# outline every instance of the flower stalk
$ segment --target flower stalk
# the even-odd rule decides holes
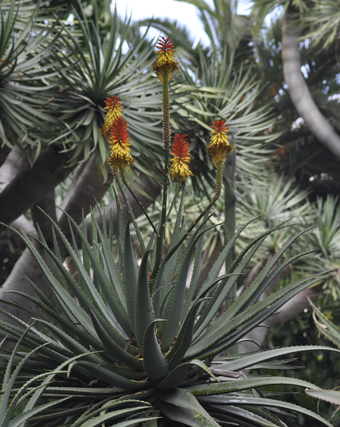
[[[168,177],[169,172],[170,154],[171,131],[170,118],[169,81],[174,71],[178,69],[178,65],[174,58],[174,46],[169,37],[167,38],[161,37],[156,47],[158,48],[158,58],[156,62],[153,66],[153,71],[155,71],[157,78],[162,82],[163,90],[163,140],[165,153],[164,160],[164,171],[163,192],[161,216],[156,243],[155,266],[151,276],[151,280],[154,280],[157,275],[160,265],[163,253],[163,245],[166,220],[167,200],[167,195],[169,178]]]
[[[165,261],[169,259],[197,224],[207,213],[219,198],[222,190],[223,180],[223,166],[230,152],[234,151],[234,146],[230,145],[228,136],[225,134],[228,132],[228,128],[224,120],[215,120],[211,126],[213,130],[211,131],[212,136],[207,151],[207,156],[210,157],[216,168],[216,179],[215,192],[210,202],[207,206],[201,213],[192,223],[180,241],[168,253],[164,260]]]

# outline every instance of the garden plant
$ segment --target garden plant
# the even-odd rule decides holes
[[[11,314],[12,323],[0,321],[0,335],[2,342],[13,341],[16,345],[12,353],[2,353],[0,417],[2,427],[37,426],[70,426],[75,427],[114,426],[255,426],[285,426],[281,418],[289,413],[300,412],[330,427],[329,422],[310,410],[275,398],[269,391],[271,386],[288,384],[317,391],[319,386],[298,379],[265,375],[252,375],[250,369],[270,369],[289,366],[291,359],[283,357],[300,351],[328,349],[320,346],[278,348],[242,354],[229,350],[300,291],[331,276],[329,271],[302,278],[272,292],[264,299],[259,298],[285,267],[309,252],[284,258],[285,253],[306,230],[297,231],[267,262],[257,276],[241,294],[236,297],[235,290],[250,262],[266,238],[275,232],[293,226],[286,222],[262,232],[236,254],[233,249],[249,223],[237,231],[226,243],[202,284],[197,290],[204,238],[214,229],[209,223],[210,210],[221,194],[223,170],[228,155],[235,149],[229,142],[226,117],[217,116],[211,125],[211,139],[205,153],[216,169],[215,190],[210,201],[194,221],[188,223],[183,210],[183,187],[195,178],[190,169],[190,155],[188,137],[183,133],[172,134],[170,124],[169,80],[179,67],[174,55],[174,47],[169,38],[161,38],[157,45],[157,58],[152,69],[163,89],[163,163],[157,166],[163,168],[162,206],[158,223],[154,222],[141,205],[152,234],[148,242],[144,241],[125,193],[125,188],[137,199],[126,175],[135,163],[130,150],[130,138],[122,102],[118,96],[110,95],[106,100],[107,114],[100,133],[110,144],[110,155],[107,161],[114,177],[119,223],[117,241],[113,235],[113,223],[99,225],[93,214],[91,228],[85,220],[80,228],[69,215],[70,242],[52,219],[52,250],[41,232],[39,244],[43,251],[43,256],[27,234],[21,235],[53,290],[53,298],[48,298],[31,282],[38,296],[20,294],[42,308],[43,315],[29,324]],[[178,211],[169,247],[164,245],[164,236],[168,218],[172,210]],[[142,260],[136,258],[133,246],[132,231],[137,237]],[[60,254],[60,247],[66,248],[71,261],[66,265]],[[167,200],[170,185],[176,185],[174,200]],[[127,222],[122,211],[122,204],[126,204],[130,218]],[[230,260],[226,274],[219,274],[226,259]],[[194,260],[193,272],[189,272],[190,263]],[[102,211],[103,218],[110,213]]]

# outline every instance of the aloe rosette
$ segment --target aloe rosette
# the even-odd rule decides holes
[[[13,353],[2,355],[2,387],[0,401],[0,417],[3,427],[64,426],[81,427],[138,425],[147,427],[186,426],[285,426],[279,415],[293,410],[308,415],[329,426],[328,422],[309,410],[286,402],[266,397],[260,387],[281,384],[291,384],[314,390],[319,388],[308,382],[290,378],[246,374],[250,368],[268,369],[288,366],[280,357],[301,351],[324,349],[320,346],[298,347],[259,351],[252,354],[221,356],[301,290],[329,276],[329,271],[295,281],[261,300],[261,295],[286,266],[306,253],[281,260],[286,251],[303,232],[298,233],[283,245],[241,295],[233,301],[236,285],[241,282],[249,264],[268,235],[288,225],[282,224],[257,236],[234,257],[234,248],[246,225],[232,236],[215,261],[202,285],[198,288],[203,241],[209,230],[209,210],[221,194],[223,165],[227,156],[233,149],[228,140],[225,119],[215,120],[212,126],[212,139],[207,151],[216,168],[216,189],[206,209],[188,227],[182,211],[183,195],[168,208],[167,195],[169,176],[177,181],[178,195],[183,184],[191,178],[189,144],[185,135],[177,134],[171,147],[170,111],[168,83],[178,66],[173,54],[173,45],[169,39],[162,38],[158,45],[158,58],[152,69],[163,86],[163,110],[164,174],[162,207],[158,226],[145,214],[154,232],[149,243],[145,244],[123,189],[123,183],[135,198],[124,171],[135,162],[130,153],[130,139],[119,99],[113,96],[107,100],[107,118],[100,132],[110,143],[111,153],[108,160],[139,240],[142,257],[139,264],[135,257],[129,222],[125,224],[119,201],[117,201],[119,250],[116,251],[112,219],[107,223],[103,214],[101,227],[92,214],[91,230],[84,219],[82,229],[69,217],[71,243],[53,220],[53,249],[48,244],[40,232],[40,241],[34,242],[25,234],[21,235],[51,286],[52,294],[50,299],[31,283],[37,297],[16,292],[41,308],[42,316],[29,325],[8,313],[11,322],[0,321],[0,339],[17,342]],[[177,217],[168,251],[163,248],[164,231],[170,211],[177,202]],[[226,274],[219,274],[226,259],[234,259]],[[68,251],[70,263],[66,264],[61,254]]]
[[[164,256],[155,282],[150,281],[150,251],[146,250],[139,267],[134,256],[129,224],[119,238],[123,243],[120,260],[114,260],[112,235],[93,220],[92,238],[69,218],[74,243],[68,242],[55,224],[53,252],[42,238],[40,244],[44,249],[46,262],[27,236],[23,238],[35,257],[53,290],[55,301],[47,298],[32,284],[41,299],[21,294],[41,307],[46,316],[37,320],[30,326],[15,318],[20,326],[1,322],[1,335],[15,341],[19,339],[32,352],[23,353],[17,351],[7,358],[9,362],[3,381],[1,408],[8,426],[21,425],[10,420],[17,405],[25,398],[26,406],[19,419],[26,420],[28,426],[49,422],[53,425],[92,426],[107,422],[111,425],[164,425],[217,426],[229,421],[241,425],[264,425],[281,426],[282,422],[271,409],[298,410],[330,425],[319,416],[308,410],[286,402],[263,397],[258,391],[258,387],[277,384],[293,384],[310,389],[319,390],[314,384],[290,378],[246,375],[241,372],[250,367],[272,368],[271,360],[292,353],[320,347],[298,347],[260,351],[250,354],[219,358],[219,354],[239,341],[249,331],[279,309],[287,301],[304,288],[325,277],[327,273],[320,274],[294,282],[261,301],[258,297],[283,268],[298,256],[277,265],[280,258],[301,232],[293,238],[270,260],[250,286],[220,317],[216,314],[262,242],[274,230],[270,230],[257,237],[238,255],[227,274],[219,276],[222,265],[243,230],[238,231],[224,248],[199,291],[195,294],[204,234],[208,230],[206,218],[187,241],[185,249],[181,243],[185,228],[179,211],[169,252],[173,256]],[[58,240],[66,246],[76,272],[71,275],[58,254]],[[194,268],[189,282],[189,266],[194,256]],[[14,361],[19,363],[11,377],[10,372]],[[23,372],[31,379],[21,384]],[[21,388],[9,391],[14,384],[18,387],[18,380]],[[27,329],[22,337],[22,327]]]

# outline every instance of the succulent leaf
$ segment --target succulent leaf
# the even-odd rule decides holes
[[[153,321],[153,314],[150,296],[148,273],[148,257],[150,250],[144,254],[140,267],[138,276],[135,300],[135,331],[137,343],[140,351],[143,352],[143,341],[145,333],[148,327]]]
[[[126,226],[125,234],[124,249],[124,268],[123,272],[124,282],[125,295],[129,320],[132,330],[135,331],[135,304],[137,284],[137,270],[131,240],[129,222]]]
[[[167,321],[164,319],[155,319],[147,328],[144,335],[143,342],[143,347],[142,351],[143,357],[143,363],[145,371],[147,376],[151,381],[155,381],[159,380],[167,375],[169,371],[169,367],[167,362],[160,348],[156,337],[155,330],[155,324],[161,321]]]

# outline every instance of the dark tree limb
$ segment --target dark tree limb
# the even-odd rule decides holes
[[[75,222],[79,224],[82,220],[82,215],[86,216],[90,211],[91,207],[94,207],[102,198],[110,186],[113,179],[112,175],[109,176],[106,182],[104,182],[97,166],[95,155],[93,154],[78,178],[73,181],[60,207],[69,215],[73,218]],[[69,230],[67,216],[64,212],[60,211],[57,213],[58,219],[58,225],[67,237],[69,234]]]
[[[285,12],[283,33],[282,40],[282,50],[283,70],[285,82],[288,86],[288,90],[294,106],[316,138],[330,150],[336,157],[340,159],[340,137],[319,110],[312,97],[301,71],[301,60],[299,46],[299,32],[297,23],[294,19],[294,14],[296,11],[293,6],[289,6]]]
[[[147,196],[136,191],[135,193],[142,206],[146,209],[153,203],[161,191],[161,185],[152,178],[145,175],[143,175],[138,178],[138,186]],[[104,209],[106,213],[106,217],[107,225],[109,225],[110,213],[112,213],[113,221],[113,233],[116,234],[118,233],[117,208],[116,200],[112,200]],[[140,206],[128,191],[129,190],[125,190],[125,193],[134,214],[136,218],[140,216],[143,212]],[[102,222],[102,217],[98,210],[95,214],[95,219],[101,226]],[[124,218],[128,219],[129,215],[126,208],[123,203],[122,208]],[[87,221],[90,226],[91,221],[89,218]]]
[[[8,154],[6,158],[2,164],[0,168],[0,194],[6,186],[15,178],[28,162],[23,151],[16,145]]]
[[[314,301],[319,296],[320,288],[321,287],[316,286],[305,289],[296,295],[280,308],[277,312],[267,319],[264,323],[250,331],[246,338],[251,341],[244,341],[238,344],[239,352],[242,353],[254,351],[263,346],[269,328],[281,324],[285,324],[303,312],[303,310],[309,307],[309,303],[308,298]],[[259,300],[262,300],[270,294],[270,293],[278,284],[282,280],[289,274],[291,267],[289,265],[280,272],[261,296]]]
[[[19,290],[26,293],[34,295],[34,292],[28,282],[26,276],[44,292],[47,297],[52,293],[49,285],[43,276],[41,271],[29,250],[26,248],[10,275],[0,290],[0,299],[5,299],[25,307],[32,311],[34,317],[40,316],[40,310],[33,304],[27,304],[27,300],[14,294],[5,293],[5,291]],[[72,190],[73,196],[68,198],[65,208],[69,207],[73,217],[77,217],[77,222],[80,222],[82,217],[82,207],[87,213],[93,203],[93,195],[99,201],[109,184],[107,183],[100,185],[100,178],[96,184],[93,181],[97,175],[93,175],[95,169],[95,162],[89,163],[89,167],[84,169],[83,173],[79,177]],[[138,183],[139,187],[151,197],[149,198],[144,195],[138,195],[140,200],[145,208],[151,204],[160,192],[161,186],[151,179],[145,176],[140,176]],[[16,316],[28,323],[31,323],[31,316],[23,310],[0,303],[0,308],[9,311]],[[117,232],[117,216],[116,203],[113,201],[106,209],[108,219],[108,213],[111,209],[114,225],[114,232]],[[143,212],[127,190],[126,193],[136,217]],[[77,205],[72,201],[74,196],[76,200],[80,195],[82,191],[89,192],[87,197],[85,193],[86,204],[81,202]],[[48,212],[49,208],[46,204],[47,198],[36,204],[39,205]],[[0,320],[8,321],[8,317],[0,312]],[[9,351],[13,343],[8,342],[5,347]],[[100,213],[96,213],[97,221],[101,223]],[[97,191],[97,192],[90,197],[90,191]],[[38,250],[41,250],[39,245],[37,245]]]
[[[54,188],[67,177],[71,170],[69,167],[65,167],[67,160],[67,156],[59,153],[50,145],[42,150],[37,160],[34,164],[32,168],[28,166],[9,183],[0,194],[0,205],[2,208],[0,211],[0,222],[7,224],[12,222],[39,201],[44,193]],[[0,226],[0,231],[5,227]]]
[[[47,242],[51,247],[53,239],[52,230],[52,226],[51,222],[48,217],[52,218],[56,223],[55,192],[53,188],[48,191],[43,196],[36,205],[31,208],[31,212],[34,225],[38,232],[38,226]]]
[[[2,142],[0,139],[0,165],[2,165],[5,161],[11,150],[10,147],[6,146],[2,146]]]

